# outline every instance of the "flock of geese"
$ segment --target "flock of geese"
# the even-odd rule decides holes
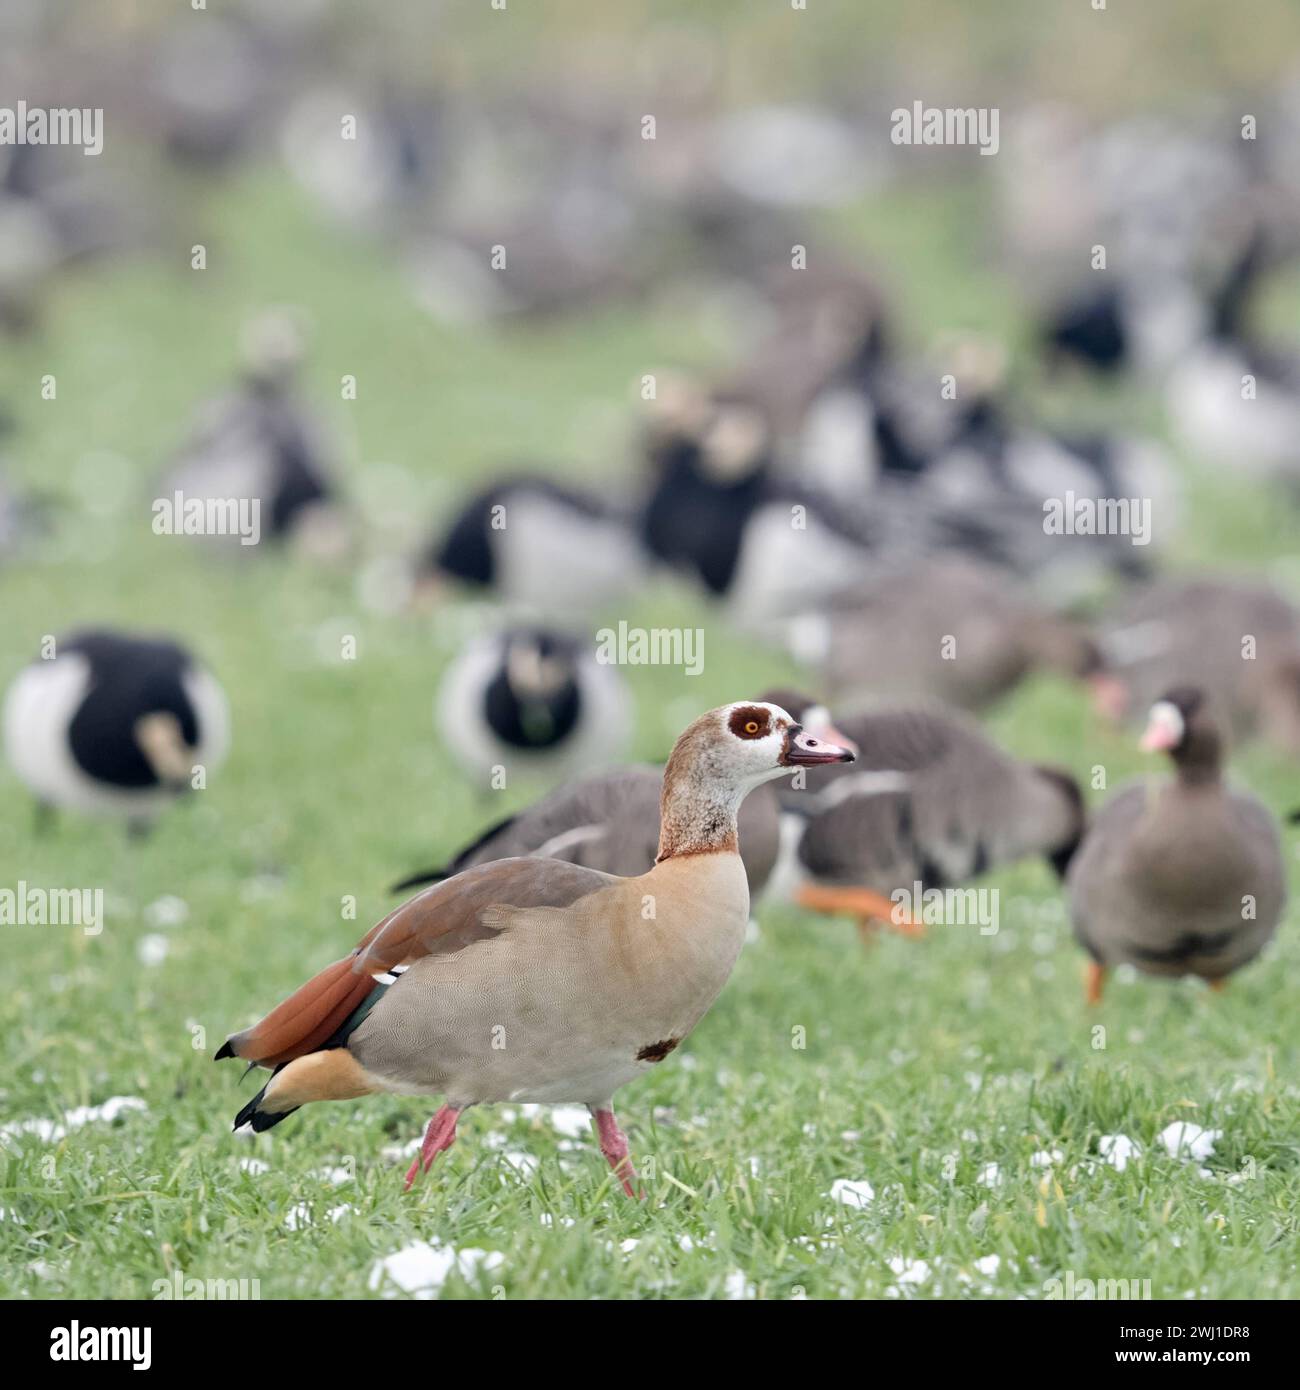
[[[1228,743],[1264,737],[1286,756],[1300,755],[1300,612],[1268,584],[1223,576],[1134,582],[1088,621],[1025,585],[1015,562],[995,560],[978,528],[922,561],[880,561],[842,510],[779,474],[769,418],[755,400],[674,384],[669,415],[653,411],[644,427],[645,487],[640,505],[624,510],[548,477],[511,475],[473,494],[411,561],[411,614],[461,594],[492,594],[503,622],[469,641],[444,674],[433,720],[469,781],[485,791],[499,772],[554,789],[478,834],[446,866],[409,875],[394,891],[418,890],[345,956],[220,1050],[273,1072],[235,1119],[260,1132],[306,1103],[385,1091],[442,1096],[407,1185],[448,1145],[466,1106],[506,1100],[589,1104],[603,1151],[629,1193],[637,1182],[612,1107],[613,1091],[659,1063],[690,1033],[726,980],[743,942],[752,904],[766,896],[855,920],[868,941],[880,924],[919,937],[926,925],[899,893],[962,888],[996,867],[1039,855],[1059,874],[1087,964],[1087,999],[1099,1003],[1106,972],[1124,964],[1150,976],[1198,976],[1216,988],[1264,948],[1285,910],[1286,880],[1279,827],[1261,802],[1223,779]],[[136,834],[219,768],[230,743],[230,711],[219,681],[177,640],[95,629],[57,640],[13,680],[2,712],[6,753],[47,823],[54,811],[119,814]],[[703,714],[682,733],[665,768],[620,764],[632,718],[631,671],[595,659],[590,618],[649,575],[667,573],[694,585],[716,621],[733,623],[784,660],[795,651],[817,682],[818,696],[780,687]],[[209,406],[162,475],[197,488],[210,468],[217,495],[237,477],[275,520],[265,543],[293,547],[299,517],[317,538],[348,535],[347,507],[312,446],[322,432],[293,386],[297,360],[282,335],[259,333],[279,347]],[[1148,717],[1142,747],[1169,759],[1173,776],[1124,787],[1093,811],[1069,770],[1017,760],[991,740],[974,716],[1039,670],[1079,681],[1107,718]],[[789,525],[810,501],[826,534]],[[862,570],[845,569],[832,543],[866,554]]]
[[[655,165],[661,156],[558,122],[588,157],[565,164],[548,204],[518,210],[526,237],[451,222],[437,196],[450,153],[435,136],[445,111],[386,92],[369,110],[364,160],[328,159],[310,89],[284,110],[258,107],[258,77],[284,53],[233,48],[248,61],[242,106],[191,120],[180,77],[156,108],[172,153],[203,165],[237,158],[261,118],[277,124],[283,156],[305,189],[395,246],[431,312],[463,320],[551,314],[645,293],[655,274],[629,276],[628,227],[679,236],[731,304],[743,297],[749,356],[711,379],[649,373],[624,468],[597,491],[532,468],[482,479],[411,549],[400,592],[405,611],[433,624],[457,598],[487,600],[499,618],[448,663],[433,721],[467,780],[487,792],[497,774],[550,789],[512,816],[483,828],[444,866],[409,874],[394,891],[418,889],[354,948],[219,1050],[272,1073],[235,1121],[265,1131],[304,1104],[388,1092],[440,1097],[407,1186],[449,1146],[466,1107],[508,1100],[587,1104],[607,1161],[629,1195],[638,1182],[611,1104],[615,1090],[663,1062],[703,1017],[738,959],[753,904],[766,896],[920,937],[928,923],[900,905],[900,891],[961,889],[997,867],[1040,856],[1061,879],[1095,1003],[1113,968],[1221,984],[1267,945],[1285,911],[1286,873],[1277,818],[1223,773],[1228,751],[1253,737],[1300,758],[1300,610],[1268,583],[1225,573],[1178,577],[1160,565],[1179,519],[1178,475],[1154,441],[1110,430],[1078,434],[1026,417],[1001,351],[971,335],[910,355],[874,278],[832,247],[812,243],[781,168],[749,168],[755,139],[694,111],[700,161]],[[1287,487],[1300,481],[1300,369],[1254,338],[1249,298],[1300,246],[1294,170],[1264,146],[1251,160],[1157,128],[1083,131],[1057,113],[1034,126],[1033,159],[999,161],[1011,248],[1030,274],[1054,249],[1109,241],[1115,271],[1040,294],[1039,342],[1051,368],[1156,382],[1195,451]],[[54,813],[119,815],[135,834],[218,771],[232,740],[227,696],[185,639],[97,628],[59,637],[15,677],[3,704],[5,754],[47,825]],[[203,403],[152,481],[157,495],[259,501],[261,546],[205,535],[194,544],[255,565],[259,548],[284,548],[301,564],[352,564],[361,529],[335,439],[300,384],[307,341],[291,312],[250,323],[239,379]],[[743,692],[688,724],[664,766],[626,765],[635,672],[596,658],[594,622],[635,604],[651,579],[685,586],[709,616],[804,671],[807,688]],[[976,718],[1034,674],[1077,682],[1107,719],[1146,722],[1140,744],[1169,768],[1091,806],[1070,770],[1021,761],[996,744]],[[70,239],[88,218],[33,162],[7,153],[0,162],[0,217],[61,213]],[[1150,532],[1044,525],[1045,508],[1063,497],[1149,506]],[[546,147],[546,112],[525,105],[466,128],[501,158]],[[830,113],[748,112],[777,148],[791,120],[831,166],[855,140],[836,139]],[[580,254],[551,224],[569,199],[608,213]],[[497,239],[525,250],[499,285],[469,262]],[[0,266],[0,308],[20,331],[36,311],[13,287],[33,282]],[[1043,169],[1071,170],[1087,204],[1071,227]],[[0,487],[0,553],[24,544],[23,506]],[[1155,201],[1130,196],[1143,180],[1161,185]],[[791,244],[807,244],[807,269],[791,266]],[[1228,388],[1251,373],[1259,399]]]

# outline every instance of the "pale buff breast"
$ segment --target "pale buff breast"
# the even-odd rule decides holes
[[[452,953],[418,959],[355,1032],[348,1046],[367,1071],[395,1090],[440,1095],[460,1105],[502,1101],[605,1102],[619,1086],[650,1069],[677,1047],[703,1016],[730,974],[741,947],[748,915],[748,890],[742,862],[733,852],[669,859],[642,876],[618,882],[566,908],[489,908],[482,918],[497,934]]]

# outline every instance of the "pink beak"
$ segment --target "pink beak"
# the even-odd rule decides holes
[[[836,745],[850,752],[856,756],[860,751],[859,747],[856,742],[841,732],[830,722],[815,725],[809,732],[817,739],[824,743]]]
[[[835,763],[850,763],[856,761],[856,754],[850,748],[817,738],[797,725],[787,736],[786,745],[781,761],[785,766],[817,766]]]
[[[1177,744],[1177,735],[1168,726],[1152,720],[1139,741],[1139,749],[1148,752],[1166,752],[1172,750]]]

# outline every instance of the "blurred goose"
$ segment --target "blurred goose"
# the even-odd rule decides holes
[[[796,768],[852,760],[851,752],[813,739],[780,707],[746,701],[710,711],[691,724],[678,740],[662,777],[660,846],[653,867],[637,877],[620,877],[554,859],[511,858],[473,867],[422,892],[378,923],[351,953],[319,974],[256,1025],[230,1037],[217,1054],[272,1068],[272,1078],[236,1116],[235,1124],[266,1131],[306,1102],[385,1092],[442,1097],[406,1179],[408,1187],[453,1142],[458,1117],[468,1106],[498,1102],[583,1103],[592,1113],[603,1153],[629,1196],[637,1195],[628,1146],[611,1109],[614,1091],[656,1066],[686,1038],[724,985],[741,948],[749,912],[747,881],[737,849],[737,811],[747,792]]]
[[[596,495],[537,476],[520,476],[498,480],[466,502],[427,552],[422,564],[422,582],[428,592],[444,581],[487,590],[513,608],[560,615],[588,610],[598,603],[608,603],[628,592],[643,570],[637,538],[628,519]]]
[[[145,828],[159,812],[192,786],[196,767],[212,772],[224,758],[230,740],[227,699],[213,677],[177,642],[93,629],[56,641],[48,658],[37,660],[20,672],[7,693],[3,718],[6,751],[11,765],[45,811],[57,809],[124,815],[135,829]]]
[[[436,703],[435,721],[450,753],[479,785],[497,787],[498,768],[506,776],[541,777],[553,781],[616,759],[630,734],[631,706],[623,676],[567,635],[537,627],[515,627],[474,640],[445,673]]]
[[[80,151],[63,145],[0,144],[0,327],[18,332],[29,329],[40,320],[42,301],[56,275],[67,265],[135,244],[147,234],[139,213],[148,196],[135,189],[128,196],[118,180],[113,182],[98,175],[97,160],[83,158]]]
[[[389,232],[423,224],[448,172],[447,134],[449,113],[439,97],[389,87],[376,94],[332,85],[310,87],[295,98],[283,117],[279,139],[282,155],[292,175],[333,217],[372,232]],[[353,139],[340,140],[340,113],[352,113],[356,118]]]
[[[1165,581],[1143,590],[1113,612],[1096,635],[1102,668],[1091,675],[1098,710],[1118,720],[1149,708],[1163,690],[1176,685],[1192,685],[1203,694],[1209,712],[1224,733],[1237,742],[1257,732],[1293,754],[1300,755],[1300,611],[1269,584],[1234,578],[1211,577]]]
[[[1300,355],[1263,347],[1246,340],[1220,337],[1205,341],[1196,351],[1186,354],[1168,379],[1167,410],[1174,434],[1191,453],[1245,471],[1300,484]]]
[[[1174,531],[1180,506],[1176,479],[1165,452],[1148,439],[1121,435],[1059,433],[1014,422],[1005,403],[990,393],[967,406],[951,438],[936,453],[919,481],[925,506],[959,512],[972,529],[970,541],[960,547],[1035,583],[1038,591],[1062,603],[1090,593],[1112,577],[1130,580],[1147,574],[1152,556]]]
[[[710,397],[673,384],[662,389],[648,444],[654,480],[642,514],[642,539],[651,554],[695,579],[710,594],[725,601],[737,620],[751,620],[794,610],[873,572],[880,563],[870,550],[863,517],[850,516],[823,495],[776,479],[773,474],[773,438],[763,410],[749,399],[718,394]]]
[[[1084,805],[1079,786],[1067,772],[1020,762],[997,748],[971,722],[936,710],[902,709],[837,718],[834,728],[858,756],[854,771],[829,768],[782,793],[782,859],[772,889],[813,910],[854,915],[864,936],[872,919],[918,929],[889,896],[896,891],[955,887],[994,867],[1039,854],[1062,876],[1084,832]],[[797,718],[807,707],[806,697],[788,696]]]
[[[904,570],[867,589],[863,597],[804,616],[789,625],[786,634],[798,659],[820,666],[820,686],[836,704],[925,696],[954,707],[979,710],[999,699],[1035,670],[1046,669],[1077,677],[1092,671],[1097,663],[1091,641],[1080,626],[1041,607],[1000,569],[974,559],[941,558]]]
[[[1116,435],[1073,435],[1017,423],[1004,391],[1005,356],[993,343],[962,339],[933,354],[928,366],[898,366],[869,339],[849,368],[815,398],[804,421],[798,451],[802,478],[829,490],[838,503],[850,509],[868,507],[882,537],[908,536],[910,554],[957,553],[1032,579],[1062,601],[1088,592],[1112,572],[1128,577],[1146,572],[1151,542],[1169,535],[1176,519],[1177,491],[1164,453],[1147,440]],[[1111,499],[1125,502],[1118,527],[1098,505]],[[944,399],[937,383],[947,373],[957,382],[957,396]]]
[[[234,390],[208,402],[198,411],[191,433],[166,470],[161,484],[164,500],[180,494],[187,500],[255,499],[259,505],[258,539],[291,540],[311,552],[336,557],[347,544],[345,527],[334,500],[332,451],[320,426],[299,398],[296,381],[303,356],[303,337],[293,314],[274,310],[253,320],[244,331],[245,380]],[[237,538],[223,537],[234,549],[243,549]]]
[[[1138,783],[1118,792],[1097,815],[1070,869],[1066,886],[1076,936],[1092,958],[1087,975],[1087,1000],[1099,1003],[1107,970],[1125,963],[1144,973],[1168,977],[1198,975],[1218,988],[1231,972],[1256,957],[1274,933],[1286,900],[1285,875],[1278,832],[1272,816],[1256,797],[1226,788],[1221,779],[1222,742],[1203,695],[1193,687],[1169,690],[1153,705],[1141,748],[1170,754],[1176,774],[1172,783]]]

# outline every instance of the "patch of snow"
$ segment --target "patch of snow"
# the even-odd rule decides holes
[[[550,1108],[550,1119],[553,1126],[560,1134],[570,1139],[575,1139],[586,1135],[591,1127],[591,1117],[586,1107],[581,1105],[557,1105]]]
[[[924,1260],[907,1260],[902,1257],[897,1256],[890,1258],[887,1262],[898,1284],[918,1285],[927,1281],[931,1275],[930,1265]]]
[[[1209,1130],[1190,1122],[1173,1122],[1160,1132],[1158,1139],[1171,1157],[1186,1157],[1195,1162],[1200,1163],[1212,1156],[1216,1142],[1224,1135],[1222,1130]]]
[[[156,967],[162,964],[169,953],[171,944],[169,938],[159,933],[149,933],[137,940],[136,951],[138,961],[145,967]]]
[[[112,1123],[119,1115],[133,1111],[145,1111],[149,1108],[144,1100],[136,1097],[115,1096],[96,1106],[77,1107],[65,1113],[63,1124],[42,1117],[19,1121],[0,1127],[0,1142],[12,1136],[34,1134],[47,1144],[58,1142],[70,1131],[95,1122]]]
[[[1003,1179],[1000,1167],[996,1162],[990,1162],[983,1165],[976,1179],[977,1184],[989,1188],[995,1188],[1002,1184]]]
[[[863,1180],[858,1181],[838,1179],[833,1182],[829,1195],[832,1199],[846,1206],[864,1208],[875,1200],[875,1192],[870,1182]]]
[[[188,903],[176,895],[164,895],[146,906],[143,913],[146,923],[152,927],[171,928],[182,925],[189,919]]]
[[[504,1257],[498,1252],[490,1252],[475,1248],[456,1250],[438,1244],[417,1241],[375,1262],[370,1271],[368,1286],[371,1290],[378,1290],[388,1285],[422,1300],[434,1298],[453,1271],[470,1281],[480,1270],[491,1271],[502,1265]]]
[[[1101,1135],[1098,1147],[1102,1158],[1118,1171],[1124,1171],[1130,1161],[1135,1161],[1142,1156],[1141,1145],[1124,1134]]]

